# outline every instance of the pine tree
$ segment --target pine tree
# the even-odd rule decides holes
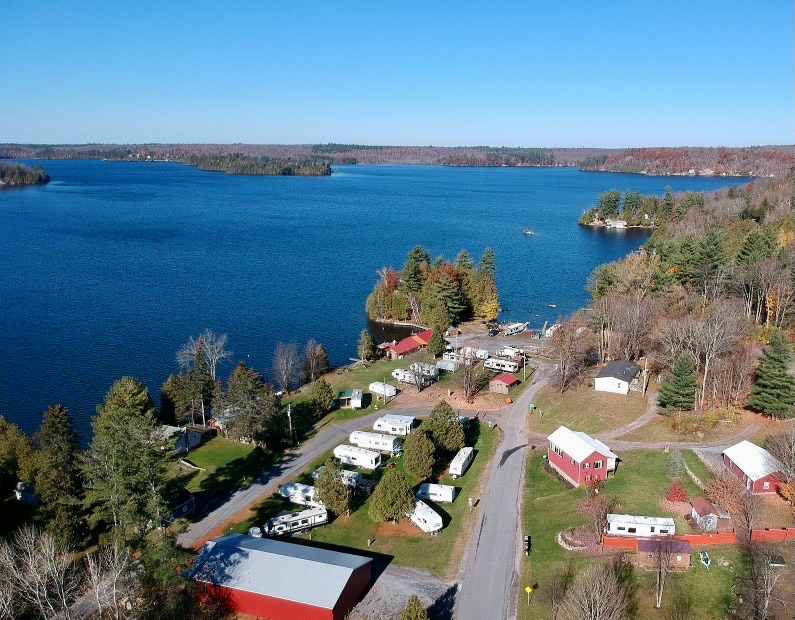
[[[336,398],[336,395],[331,385],[326,380],[321,377],[312,384],[311,393],[311,400],[318,414],[322,416],[328,413],[333,409]]]
[[[774,239],[770,232],[764,229],[757,228],[748,234],[738,255],[737,262],[744,265],[748,265],[753,264],[771,257],[775,251],[776,244]]]
[[[387,469],[375,489],[369,502],[368,513],[371,520],[379,522],[392,521],[396,523],[403,518],[413,512],[416,501],[410,484],[402,472],[395,469]]]
[[[447,274],[443,273],[435,283],[432,290],[435,298],[444,302],[448,312],[449,323],[454,324],[458,322],[462,319],[467,308],[466,302],[464,298],[459,284],[451,279]]]
[[[429,433],[437,449],[442,453],[453,454],[465,446],[465,435],[457,414],[446,401],[442,400],[432,409],[431,414],[422,424],[420,429]]]
[[[694,365],[688,357],[682,356],[677,361],[673,369],[672,376],[662,386],[658,398],[659,405],[666,409],[689,411],[694,408],[697,388],[697,379]]]
[[[352,495],[351,490],[343,481],[339,464],[335,459],[329,458],[326,462],[322,472],[315,483],[317,498],[326,508],[329,511],[336,515],[348,514],[350,512]]]
[[[421,600],[416,595],[412,595],[408,600],[406,607],[401,612],[398,620],[429,620],[429,616],[425,607]]]
[[[377,350],[369,330],[363,329],[360,334],[358,346],[358,354],[360,359],[367,360],[375,359]]]
[[[435,463],[435,447],[433,442],[425,431],[419,430],[410,434],[404,443],[403,450],[403,455],[405,468],[408,473],[422,480],[424,480],[431,476]]]
[[[447,342],[445,340],[443,336],[444,331],[440,324],[432,328],[433,333],[430,341],[428,345],[428,351],[432,356],[437,357],[441,356],[445,351]]]
[[[485,249],[484,253],[481,260],[479,270],[479,274],[488,274],[494,280],[496,276],[496,256],[494,250],[490,247]]]
[[[416,246],[409,254],[407,261],[404,267],[403,278],[406,288],[410,291],[416,294],[420,291],[425,280],[430,263],[430,256],[426,250],[420,246]]]
[[[748,403],[750,409],[775,417],[790,417],[795,400],[795,380],[787,371],[791,355],[788,345],[779,333],[774,333],[769,346],[765,349],[764,354],[756,373],[756,379]]]
[[[233,372],[228,383],[227,393],[217,404],[220,409],[228,413],[230,417],[228,431],[234,438],[253,440],[256,444],[276,448],[283,438],[286,424],[281,411],[280,401],[271,387],[265,383],[257,372],[241,362]]]

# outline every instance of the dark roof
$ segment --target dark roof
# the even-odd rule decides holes
[[[640,373],[640,367],[633,362],[627,361],[610,362],[597,374],[597,378],[604,378],[604,377],[620,379],[624,381],[630,382]]]
[[[371,558],[298,544],[237,534],[223,537],[207,543],[191,572],[192,578],[198,581],[328,609],[333,609],[354,571],[371,562]]]
[[[701,517],[711,514],[717,515],[718,511],[715,509],[714,505],[705,498],[701,497],[696,497],[690,502],[693,508]]]
[[[638,539],[638,551],[644,553],[653,553],[658,550],[665,551],[672,553],[692,553],[692,546],[686,541],[680,540],[669,537],[664,538]]]

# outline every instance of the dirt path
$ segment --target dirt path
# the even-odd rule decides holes
[[[627,434],[652,422],[658,418],[657,409],[657,393],[650,391],[647,396],[647,404],[645,412],[640,416],[634,420],[620,427],[601,433],[597,434],[598,439],[605,441],[613,439]]]

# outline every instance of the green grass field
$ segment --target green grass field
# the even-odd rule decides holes
[[[523,518],[524,531],[532,536],[533,550],[524,567],[522,587],[538,583],[539,588],[529,607],[523,593],[519,602],[520,619],[545,619],[552,616],[543,596],[544,586],[554,574],[562,572],[569,563],[575,572],[588,562],[601,560],[563,550],[556,542],[558,532],[584,523],[584,518],[578,514],[578,505],[585,497],[584,489],[570,489],[545,470],[541,452],[535,451],[528,458]],[[668,618],[673,596],[689,596],[692,604],[689,617],[696,619],[723,618],[732,598],[732,587],[738,571],[742,570],[739,552],[732,547],[717,547],[710,550],[714,563],[710,571],[705,571],[694,554],[694,566],[689,572],[672,577],[664,599],[663,609],[654,610],[654,584],[650,574],[636,570],[633,577],[636,589],[637,618]],[[615,475],[607,481],[602,493],[619,499],[621,512],[651,516],[671,516],[659,505],[673,478],[672,456],[653,451],[634,451],[619,454],[622,460]],[[681,481],[689,494],[697,496],[700,492],[685,474]],[[721,558],[728,560],[729,566],[720,568],[716,561]],[[677,529],[683,531],[684,521],[677,516]]]

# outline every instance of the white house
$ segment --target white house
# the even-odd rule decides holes
[[[594,384],[594,390],[599,391],[625,395],[632,389],[634,389],[638,386],[639,382],[638,378],[641,370],[637,364],[628,361],[610,362],[600,370],[595,379]]]
[[[612,535],[638,537],[669,536],[675,534],[675,523],[673,518],[652,517],[621,514],[607,514],[607,524],[606,533]]]

